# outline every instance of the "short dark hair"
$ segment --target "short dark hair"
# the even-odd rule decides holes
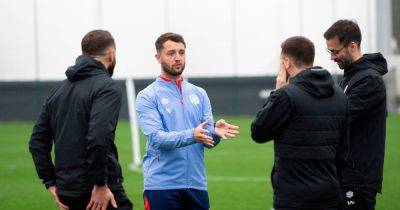
[[[183,38],[180,34],[169,32],[163,34],[158,37],[155,43],[155,45],[157,52],[159,52],[163,49],[163,45],[166,41],[170,40],[174,42],[183,43],[186,48],[186,44]]]
[[[335,22],[324,34],[324,38],[327,40],[337,37],[340,42],[341,43],[346,44],[350,44],[348,43],[353,42],[357,43],[357,46],[360,47],[362,37],[360,29],[358,25],[355,21],[351,20],[342,19]]]
[[[110,32],[109,32],[105,30],[92,30],[85,35],[82,40],[81,43],[82,54],[87,55],[94,56],[103,55],[108,48],[111,47],[115,47],[115,44],[114,39]]]
[[[302,36],[295,36],[287,39],[281,44],[282,54],[283,54],[292,58],[295,66],[298,67],[313,65],[314,60],[315,52],[314,44],[307,38]]]

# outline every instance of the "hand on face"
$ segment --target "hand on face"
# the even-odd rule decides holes
[[[282,88],[283,87],[289,83],[287,82],[288,78],[287,72],[285,67],[283,59],[281,59],[280,62],[280,66],[277,78],[276,79],[276,89]]]

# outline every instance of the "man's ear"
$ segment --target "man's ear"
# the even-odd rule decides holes
[[[158,63],[162,64],[161,63],[161,57],[160,52],[157,52],[155,55],[156,60],[157,58]]]
[[[360,50],[359,49],[359,48],[357,44],[358,43],[352,42],[349,44],[350,49],[352,52]]]
[[[111,48],[109,48],[106,54],[106,60],[111,63],[111,61],[112,63],[114,58],[115,60],[114,56],[115,58],[115,49]]]

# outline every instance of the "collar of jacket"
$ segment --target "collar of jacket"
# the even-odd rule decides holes
[[[345,69],[344,70],[344,77],[350,76],[353,75],[360,70],[367,69],[369,69],[367,68],[373,69],[383,75],[387,73],[387,64],[386,60],[381,53],[372,53],[370,54],[365,54],[359,59],[352,63]]]
[[[178,88],[181,93],[182,91],[182,83],[184,79],[182,76],[178,79],[174,81],[164,76],[159,76],[159,79],[160,77],[162,81],[169,83],[174,83]]]

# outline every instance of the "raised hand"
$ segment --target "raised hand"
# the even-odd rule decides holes
[[[208,124],[209,120],[206,120],[197,126],[194,130],[194,139],[196,142],[200,142],[208,146],[213,147],[215,143],[212,137],[208,136],[208,131],[203,127],[206,126]]]
[[[287,80],[288,78],[287,73],[284,66],[283,60],[281,58],[280,65],[280,66],[277,78],[276,79],[276,89],[278,89],[284,87],[286,84],[287,86]]]
[[[238,126],[232,125],[228,123],[223,119],[221,119],[217,121],[215,125],[215,133],[219,136],[224,139],[231,138],[235,137],[239,132],[238,130],[239,128]]]

